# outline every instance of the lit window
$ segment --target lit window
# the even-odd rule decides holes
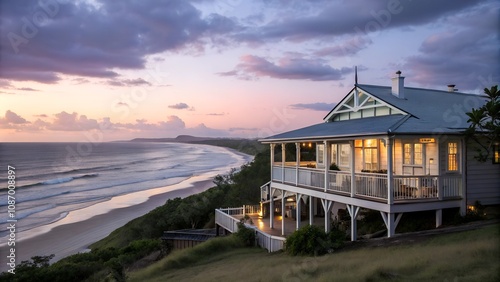
[[[417,165],[421,166],[423,163],[423,145],[419,143],[413,144],[409,143],[405,143],[407,144],[404,144],[404,156],[403,163],[409,165]]]
[[[449,142],[448,145],[448,171],[458,171],[458,157],[457,159],[458,149],[457,142]]]
[[[317,144],[317,160],[319,164],[323,164],[324,162],[324,144]]]
[[[500,145],[494,145],[493,152],[493,163],[496,164],[500,164]]]

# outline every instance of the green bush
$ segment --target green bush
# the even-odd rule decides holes
[[[322,228],[314,225],[308,225],[292,233],[286,240],[286,252],[289,254],[294,256],[299,255],[313,255],[315,256],[324,254],[328,252],[330,253],[337,249],[341,248],[343,246],[346,235],[344,232],[337,228],[333,228],[327,235]]]
[[[238,239],[246,246],[250,247],[255,246],[255,238],[256,240],[255,232],[252,228],[247,228],[242,222],[238,223],[238,230],[235,234]]]

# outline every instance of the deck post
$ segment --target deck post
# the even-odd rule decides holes
[[[281,203],[282,217],[281,227],[282,231],[281,235],[285,235],[285,190],[282,190],[282,199]]]
[[[282,183],[286,182],[285,181],[285,169],[286,153],[286,143],[282,143],[281,150],[282,148]]]
[[[313,225],[313,209],[314,211],[313,204],[313,198],[314,198],[313,196],[309,196],[309,225]]]
[[[271,175],[271,182],[273,178],[273,169],[275,158],[274,159],[275,150],[274,152],[275,146],[275,144],[270,144],[270,159]]]
[[[355,170],[355,149],[354,140],[349,141],[349,142],[351,150],[350,162],[351,178],[351,192],[350,196],[353,197],[355,196],[356,185]]]
[[[333,201],[328,200],[324,199],[321,199],[321,200],[325,214],[325,233],[331,232],[330,231],[331,213],[331,209],[333,205]]]
[[[360,208],[360,207],[352,205],[347,205],[347,208],[349,213],[351,217],[351,241],[356,241],[357,239],[357,218]]]
[[[298,186],[298,182],[299,178],[298,179],[300,164],[300,153],[301,155],[300,143],[295,143],[296,147],[296,166],[295,181],[295,185]]]
[[[244,218],[246,214],[246,208],[244,204],[242,207],[242,214]]]
[[[393,196],[394,196],[393,189],[394,191],[393,178],[393,140],[389,137],[385,139],[385,140],[387,151],[387,194],[387,204],[392,205],[394,201]]]
[[[436,209],[436,228],[440,227],[442,224],[442,209],[438,209],[437,211]]]
[[[325,165],[324,174],[325,172],[324,179],[324,190],[326,193],[329,187],[329,175],[330,157],[330,151],[328,146],[328,142],[325,140],[324,142],[323,159]]]
[[[303,195],[299,193],[297,193],[296,196],[296,230],[300,229],[301,221],[301,200]]]
[[[272,187],[270,187],[270,200],[269,204],[270,210],[269,214],[270,218],[269,224],[270,222],[270,228],[273,229],[274,227],[274,192]]]

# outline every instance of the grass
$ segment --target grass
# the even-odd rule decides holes
[[[145,269],[129,274],[130,281],[230,281],[234,280],[249,281],[418,281],[500,281],[500,264],[498,258],[500,247],[500,225],[496,224],[481,229],[437,236],[417,243],[387,247],[365,248],[353,249],[319,257],[292,257],[282,253],[270,254],[259,248],[240,248],[233,238],[218,238],[191,249],[180,251],[169,256]]]

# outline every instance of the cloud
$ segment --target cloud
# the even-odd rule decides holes
[[[356,0],[354,1],[344,1],[340,3],[336,1],[313,1],[309,4],[299,4],[299,1],[276,1],[274,9],[284,11],[266,24],[255,28],[248,28],[236,35],[239,40],[261,43],[284,40],[295,42],[300,42],[313,39],[345,35],[358,35],[362,36],[378,34],[381,30],[426,24],[478,4],[479,0],[469,1],[455,1],[452,6],[446,1],[425,0],[421,1],[404,0],[382,1],[368,1]]]
[[[161,1],[148,0],[140,1],[129,0],[121,1],[100,1],[97,7],[89,1],[1,1],[1,22],[3,35],[0,39],[0,55],[2,62],[0,77],[7,79],[21,81],[30,80],[45,83],[55,83],[61,79],[61,74],[85,77],[94,77],[111,79],[119,77],[118,69],[144,69],[147,55],[156,54],[166,51],[176,52],[189,49],[202,50],[218,37],[238,29],[237,24],[231,19],[218,15],[204,15],[188,1],[181,0]]]
[[[356,36],[338,44],[320,49],[314,52],[315,55],[320,56],[327,56],[338,57],[351,56],[356,54],[362,50],[366,48],[374,42],[368,37]]]
[[[3,118],[0,118],[0,125],[18,125],[30,123],[27,120],[15,113],[9,110],[7,110]]]
[[[40,91],[29,87],[22,87],[20,88],[16,88],[16,90],[27,91]]]
[[[233,132],[250,132],[248,131],[252,132],[260,130],[260,128],[251,128],[237,127],[233,127],[228,129],[230,130],[228,131]]]
[[[227,114],[225,113],[209,113],[205,115],[212,116],[223,116]]]
[[[336,103],[327,103],[319,102],[317,103],[310,103],[306,104],[302,103],[295,104],[291,104],[290,107],[294,109],[303,110],[323,111],[329,111],[333,109],[335,107]]]
[[[39,115],[34,115],[35,117],[42,118],[48,118],[48,115],[44,114],[37,114]]]
[[[278,60],[276,63],[270,61],[262,57],[251,55],[248,55],[241,57],[240,62],[235,69],[229,72],[218,73],[222,76],[234,76],[245,79],[248,78],[268,77],[281,79],[304,80],[318,81],[339,80],[343,79],[343,75],[352,72],[352,68],[345,68],[337,69],[330,66],[324,61],[320,59],[308,59],[293,55],[287,55]]]
[[[139,78],[135,79],[118,79],[108,80],[106,83],[106,84],[114,86],[131,86],[150,85],[152,84],[142,78]]]
[[[445,88],[447,84],[456,84],[460,91],[469,91],[473,90],[480,91],[485,87],[489,87],[500,82],[500,65],[492,62],[500,62],[500,56],[498,46],[498,16],[500,8],[492,9],[487,5],[475,7],[461,16],[451,20],[452,27],[444,32],[431,35],[421,44],[418,54],[408,57],[401,68],[406,71],[411,80],[425,86]]]
[[[168,108],[180,110],[189,109],[187,110],[193,111],[194,109],[193,107],[189,107],[186,103],[177,103],[179,104],[169,105]]]
[[[55,119],[49,127],[50,130],[61,131],[82,131],[95,129],[99,129],[99,123],[94,119],[89,119],[84,115],[79,115],[78,113],[74,112],[70,114],[64,111],[55,115]]]

